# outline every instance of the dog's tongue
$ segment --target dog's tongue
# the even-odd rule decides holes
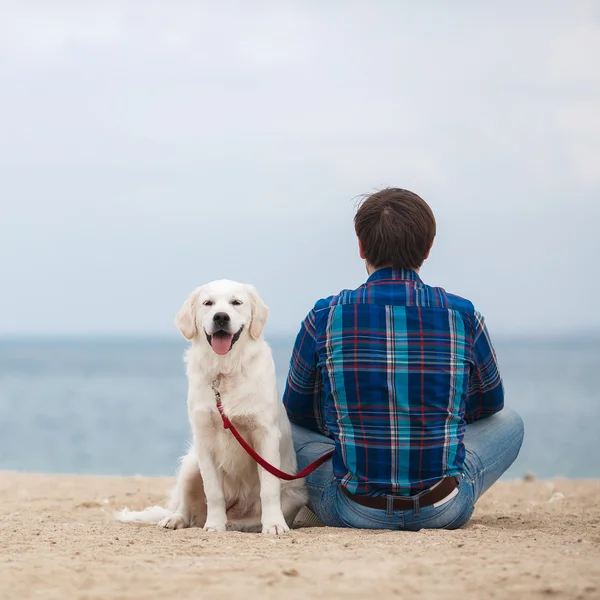
[[[232,342],[233,335],[222,332],[218,332],[212,335],[211,341],[211,345],[215,353],[219,355],[224,355],[230,350]]]

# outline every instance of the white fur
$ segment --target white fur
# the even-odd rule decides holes
[[[177,315],[177,323],[184,337],[192,342],[185,356],[188,380],[188,414],[193,434],[193,441],[187,454],[181,460],[176,483],[167,508],[152,507],[138,513],[126,509],[117,514],[117,519],[127,522],[157,523],[161,528],[178,529],[195,525],[210,531],[223,531],[227,528],[276,534],[288,531],[298,511],[306,503],[306,494],[302,480],[283,482],[267,472],[250,458],[229,431],[225,430],[216,406],[216,400],[212,386],[215,382],[220,392],[224,412],[245,439],[268,462],[286,472],[295,474],[297,466],[287,414],[278,396],[272,352],[263,338],[262,331],[268,315],[268,309],[252,286],[221,279],[198,288],[188,298]],[[227,312],[232,332],[241,332],[238,340],[225,355],[215,354],[206,336],[212,335],[214,326],[213,316],[219,312]]]

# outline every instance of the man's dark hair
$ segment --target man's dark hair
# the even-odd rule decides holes
[[[365,258],[370,265],[376,268],[387,266],[408,269],[417,269],[421,267],[432,245],[436,232],[436,223],[432,210],[424,200],[414,193],[407,190],[396,188],[386,188],[367,197],[359,207],[354,220],[356,233],[360,241]]]

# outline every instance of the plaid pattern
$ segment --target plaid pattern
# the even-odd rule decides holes
[[[424,284],[416,272],[386,268],[374,272],[363,286],[319,301],[303,322],[294,347],[283,401],[292,422],[332,437],[336,441],[333,462],[334,474],[351,493],[373,495],[410,495],[429,487],[444,476],[459,475],[464,459],[463,437],[466,423],[494,414],[503,408],[504,391],[495,356],[483,318],[469,301]]]

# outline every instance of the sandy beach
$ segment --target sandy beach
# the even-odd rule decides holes
[[[474,518],[466,528],[458,531],[378,532],[301,527],[280,538],[240,533],[208,534],[198,529],[166,531],[154,527],[115,523],[111,513],[121,507],[140,508],[161,502],[173,480],[167,478],[58,476],[1,472],[0,477],[0,599],[71,599],[304,598],[359,598],[372,597],[481,599],[486,598],[600,598],[600,481],[555,480],[498,484],[480,500]]]

